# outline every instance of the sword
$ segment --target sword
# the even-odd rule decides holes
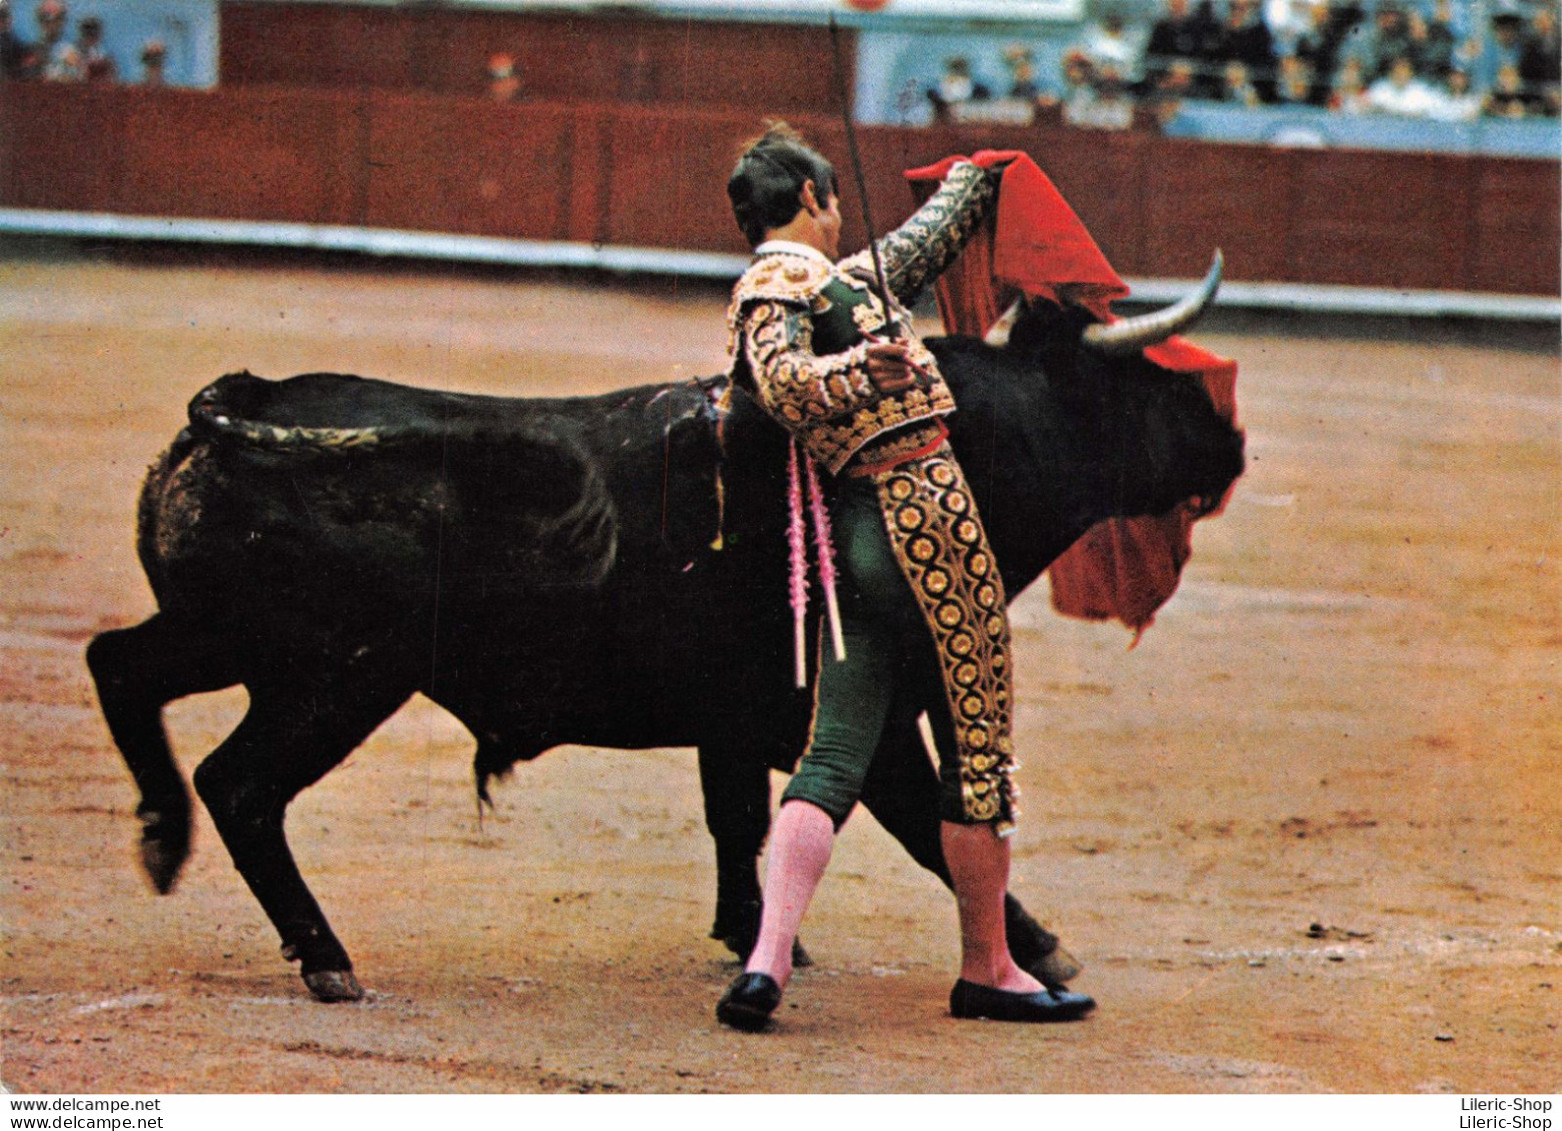
[[[894,324],[887,283],[879,252],[875,226],[872,219],[866,184],[846,87],[841,52],[839,30],[835,14],[830,12],[828,24],[832,49],[834,79],[851,162],[858,191],[864,225],[866,230],[878,291],[892,337]]]

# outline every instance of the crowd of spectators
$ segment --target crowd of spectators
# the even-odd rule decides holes
[[[69,10],[63,0],[41,0],[34,11],[40,36],[36,43],[25,42],[15,32],[12,25],[10,0],[0,0],[0,80],[76,83],[120,83],[119,68],[106,45],[103,19],[92,15],[77,20],[74,38],[69,33]],[[150,86],[163,86],[166,48],[160,40],[150,39],[140,45],[141,83]]]
[[[1562,47],[1559,43],[1557,0],[1493,0],[1454,8],[1454,0],[1217,0],[1164,0],[1164,9],[1155,20],[1134,22],[1107,11],[1062,55],[1058,82],[1049,88],[1037,83],[1034,53],[1020,45],[1007,50],[1002,61],[1011,82],[998,93],[972,78],[967,59],[947,60],[944,80],[927,92],[938,118],[1012,116],[1016,105],[1055,112],[1070,124],[1122,129],[1139,118],[1166,123],[1189,101],[1245,106],[1309,106],[1343,114],[1375,114],[1458,122],[1483,118],[1557,117],[1562,109]]]

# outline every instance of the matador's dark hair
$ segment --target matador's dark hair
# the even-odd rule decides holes
[[[805,142],[797,131],[783,122],[771,121],[760,137],[744,144],[726,188],[739,227],[752,247],[761,243],[767,230],[783,226],[796,216],[801,207],[799,197],[805,182],[814,182],[820,205],[826,205],[837,193],[836,174],[830,162]]]

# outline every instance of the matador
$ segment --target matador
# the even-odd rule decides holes
[[[1072,1020],[1095,1005],[1086,995],[1047,989],[1011,961],[1004,933],[1002,908],[1015,810],[1010,637],[1002,582],[971,492],[947,439],[944,418],[957,407],[934,357],[913,332],[908,304],[951,263],[994,206],[1000,172],[961,162],[915,215],[871,249],[836,262],[841,218],[834,173],[827,161],[783,126],[746,149],[727,186],[739,225],[754,245],[755,259],[735,286],[728,316],[732,384],[751,393],[831,481],[832,542],[840,558],[843,659],[820,663],[808,746],[782,797],[772,841],[759,943],[716,1010],[721,1021],[742,1029],[764,1028],[790,975],[791,942],[827,862],[834,836],[854,805],[891,710],[926,710],[940,761],[942,838],[961,914],[963,969],[950,1000],[955,1016],[1031,1021]]]

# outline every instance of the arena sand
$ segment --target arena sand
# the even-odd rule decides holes
[[[517,770],[479,821],[465,733],[434,706],[415,700],[290,811],[290,835],[305,871],[372,993],[362,1005],[313,1004],[201,812],[194,856],[175,894],[154,898],[134,863],[136,795],[97,711],[81,653],[94,632],[139,621],[154,609],[132,549],[135,499],[144,468],[182,425],[187,398],[221,372],[338,370],[488,394],[573,394],[712,373],[722,367],[724,295],[706,286],[270,261],[65,255],[17,248],[1,264],[0,747],[3,751],[3,1083],[31,1092],[1419,1092],[1555,1090],[1562,1064],[1562,764],[1558,760],[1559,365],[1554,331],[1220,316],[1197,340],[1237,359],[1251,465],[1223,518],[1201,524],[1183,587],[1135,650],[1121,627],[1066,622],[1050,612],[1043,582],[1015,604],[1024,813],[1012,886],[1082,959],[1100,1011],[1081,1025],[1027,1028],[952,1021],[944,1003],[957,963],[952,899],[864,815],[849,824],[803,935],[818,963],[794,982],[773,1035],[744,1036],[716,1026],[711,1007],[736,967],[708,932],[715,883],[692,752],[561,749]],[[242,691],[177,703],[168,718],[186,772],[237,720]]]

